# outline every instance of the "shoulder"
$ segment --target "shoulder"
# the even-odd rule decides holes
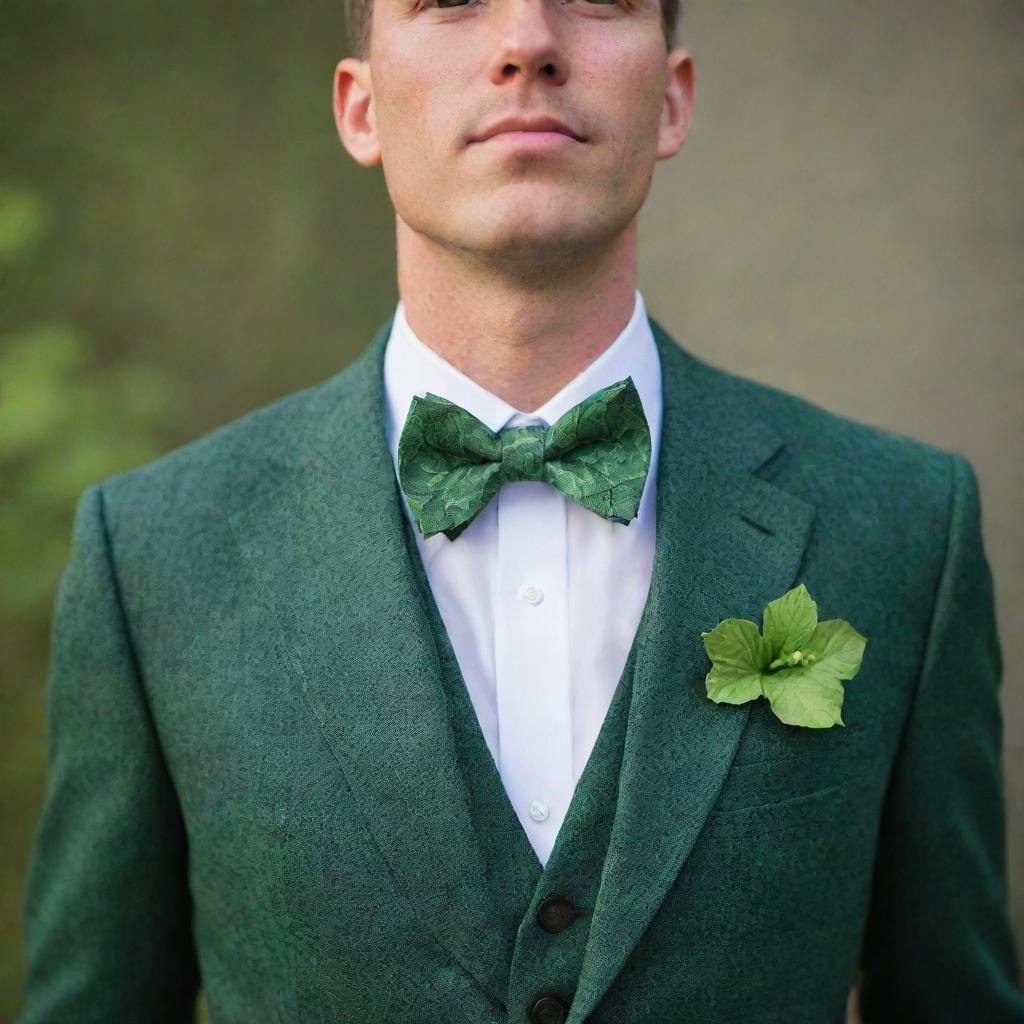
[[[789,390],[729,371],[674,345],[664,351],[666,385],[684,396],[684,400],[665,398],[677,407],[691,403],[702,431],[714,437],[711,450],[728,454],[731,447],[758,453],[744,467],[758,479],[803,501],[815,511],[810,556],[825,552],[855,572],[891,579],[894,574],[930,582],[937,578],[957,529],[980,532],[979,488],[974,469],[965,455],[906,433],[882,427]]]
[[[739,375],[683,351],[688,368],[700,382],[698,389],[712,395],[724,421],[757,418],[781,443],[758,475],[785,485],[818,504],[858,502],[865,507],[883,503],[935,505],[944,512],[955,486],[978,486],[973,467],[964,454],[828,407],[795,392]]]
[[[842,589],[848,601],[855,592],[869,597],[865,619],[870,622],[870,609],[891,609],[931,608],[951,560],[960,557],[979,580],[985,577],[985,561],[979,484],[973,465],[963,453],[832,410],[809,398],[702,363],[695,371],[727,407],[732,420],[745,415],[760,422],[774,441],[763,449],[771,455],[752,472],[760,480],[804,501],[813,511],[813,524],[803,566],[826,599],[832,586]]]
[[[150,461],[102,479],[89,488],[101,494],[112,534],[131,528],[155,538],[194,533],[222,520],[227,511],[254,501],[277,486],[288,468],[314,457],[318,431],[334,409],[350,398],[360,356],[342,371],[312,386],[284,395]]]

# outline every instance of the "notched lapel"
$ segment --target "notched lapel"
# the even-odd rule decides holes
[[[753,474],[782,451],[784,441],[770,424],[758,418],[746,395],[726,376],[686,354],[651,320],[662,363],[664,414],[658,476],[656,557],[643,624],[648,628],[638,658],[615,817],[578,986],[567,1024],[580,1024],[591,1013],[639,941],[687,860],[727,775],[750,712],[750,705],[715,704],[707,697],[704,679],[711,666],[700,635],[728,616],[760,622],[763,606],[795,584],[814,518],[814,506]]]
[[[295,450],[303,453],[269,495],[228,515],[235,537],[278,622],[276,635],[268,638],[300,684],[399,887],[437,939],[499,1005],[508,982],[505,952],[471,819],[446,706],[437,651],[405,543],[403,516],[383,426],[383,355],[391,323],[386,322],[356,362],[322,387],[316,407],[297,424]]]

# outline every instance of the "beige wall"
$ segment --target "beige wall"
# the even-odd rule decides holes
[[[981,483],[984,539],[994,575],[1005,666],[1003,692],[1011,908],[1019,944],[1024,942],[1024,399],[1024,2],[990,0],[833,0],[829,2],[697,0],[687,5],[680,40],[696,59],[697,100],[693,130],[681,152],[658,166],[650,200],[641,215],[641,283],[649,309],[687,348],[717,364],[806,396],[829,409],[960,452],[974,464]]]

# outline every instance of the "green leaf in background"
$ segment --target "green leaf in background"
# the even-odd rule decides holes
[[[0,183],[0,261],[9,264],[46,232],[50,219],[48,207],[36,193],[15,189]]]
[[[705,680],[708,697],[717,703],[741,704],[765,695],[777,717],[786,724],[817,728],[845,725],[841,715],[844,692],[842,681],[852,678],[859,669],[867,639],[843,619],[817,622],[817,606],[802,583],[766,606],[763,615],[763,636],[754,623],[744,619],[726,618],[711,631],[701,633],[712,667]]]
[[[32,452],[56,432],[66,416],[66,382],[82,369],[85,359],[84,343],[76,332],[64,325],[51,324],[31,327],[12,337],[0,339],[0,459],[9,459]]]

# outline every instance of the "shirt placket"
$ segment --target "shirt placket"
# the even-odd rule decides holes
[[[495,603],[495,670],[497,697],[499,772],[510,800],[541,862],[546,863],[573,794],[572,704],[568,612],[568,528],[565,496],[549,484],[532,480],[506,483],[497,494],[497,573]],[[514,416],[508,426],[544,424],[539,418]]]

